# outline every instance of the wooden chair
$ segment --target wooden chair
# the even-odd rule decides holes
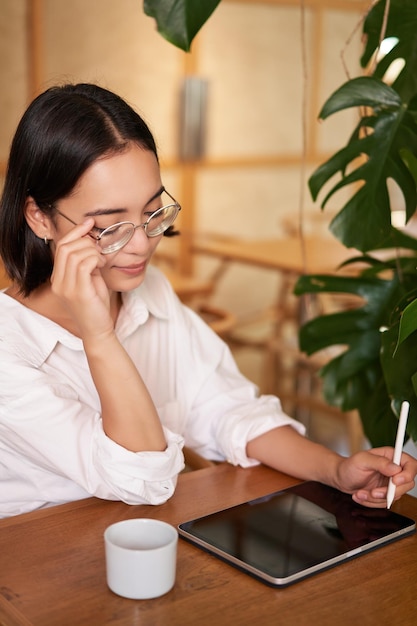
[[[182,471],[194,471],[214,466],[216,464],[212,461],[206,459],[187,446],[185,446],[183,450],[185,461],[185,469]]]
[[[259,386],[262,393],[275,395],[279,397],[286,412],[303,422],[308,428],[315,414],[337,418],[345,422],[350,454],[363,449],[365,441],[362,425],[357,411],[344,412],[326,402],[322,393],[322,384],[319,371],[334,354],[329,351],[324,351],[320,354],[308,356],[301,352],[298,346],[298,333],[300,322],[300,302],[293,297],[288,297],[292,290],[284,282],[280,299],[281,304],[274,309],[275,315],[271,317],[267,333],[260,336],[251,331],[250,325],[246,327],[239,325],[226,337],[232,349],[249,346],[262,352],[262,361]],[[327,297],[310,303],[309,316],[325,311],[330,312],[357,305],[356,301]]]
[[[324,352],[318,355],[307,356],[297,348],[281,342],[275,338],[268,343],[265,350],[262,379],[264,381],[263,392],[277,395],[288,413],[300,419],[308,427],[315,415],[330,416],[345,422],[349,449],[352,454],[364,448],[365,438],[360,418],[357,411],[343,411],[336,407],[328,404],[325,400],[322,393],[322,382],[318,372],[330,358],[329,353]]]
[[[197,312],[216,333],[224,337],[231,331],[236,324],[236,317],[228,310],[212,306],[208,301],[215,288],[215,280],[211,279],[202,279],[191,276],[186,276],[176,271],[171,267],[164,266],[160,268],[169,280],[174,290],[182,302]]]
[[[0,260],[0,289],[4,289],[10,285],[10,279],[6,276],[5,271],[3,265]]]

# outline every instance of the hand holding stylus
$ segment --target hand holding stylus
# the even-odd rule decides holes
[[[400,463],[404,440],[406,427],[410,405],[408,401],[404,401],[401,406],[400,416],[397,431],[393,460],[395,464],[399,465]],[[391,477],[389,480],[387,494],[387,509],[391,507],[395,494],[396,487]]]

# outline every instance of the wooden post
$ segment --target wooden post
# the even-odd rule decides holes
[[[31,100],[39,93],[44,82],[43,45],[43,17],[44,11],[43,0],[28,0],[27,27],[27,46],[28,68],[28,99]]]

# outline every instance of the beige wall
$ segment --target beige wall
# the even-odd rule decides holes
[[[56,82],[71,81],[93,81],[116,91],[141,111],[153,130],[159,146],[166,185],[184,204],[181,227],[245,237],[267,237],[283,235],[285,222],[296,225],[299,218],[300,188],[304,193],[308,228],[326,228],[331,214],[330,209],[320,222],[318,206],[314,207],[305,189],[307,174],[333,151],[341,146],[355,123],[354,113],[346,113],[320,125],[316,120],[318,111],[327,96],[347,78],[339,55],[358,24],[364,5],[361,0],[307,0],[305,4],[304,37],[306,68],[302,65],[301,11],[296,0],[242,1],[223,0],[201,32],[190,56],[176,49],[157,34],[153,20],[143,14],[142,3],[137,0],[1,0],[0,26],[0,158],[3,169],[13,129],[29,98],[35,72],[38,91]],[[186,169],[178,162],[179,95],[183,78],[188,72],[209,81],[208,135],[206,159]],[[276,276],[264,271],[239,269],[222,283],[219,298],[225,305],[238,310],[254,306],[248,297],[248,281],[256,285],[256,303],[262,306],[275,296]],[[38,63],[28,44],[26,25],[31,6],[38,10]],[[344,55],[352,76],[358,73],[360,28],[356,31]],[[302,121],[305,114],[307,122],[307,166],[303,177],[301,168],[303,145]],[[194,271],[205,273],[212,269],[213,263],[199,262]],[[178,242],[164,241],[168,251],[178,248]]]
[[[0,151],[0,162],[4,162],[7,158],[11,138],[15,127],[26,104],[27,98],[27,79],[28,71],[26,49],[26,33],[25,29],[26,19],[26,0],[1,0],[0,21]]]
[[[141,111],[157,135],[162,152],[171,159],[175,156],[176,125],[179,82],[182,72],[184,54],[168,43],[156,32],[153,20],[144,15],[141,2],[134,0],[70,0],[44,0],[44,64],[45,84],[63,80],[96,82],[117,92]]]

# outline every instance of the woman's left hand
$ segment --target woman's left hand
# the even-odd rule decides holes
[[[391,476],[396,487],[394,500],[398,499],[414,487],[417,470],[417,460],[406,453],[402,454],[399,466],[392,462],[393,454],[393,447],[383,447],[359,452],[348,458],[341,459],[338,470],[338,477],[339,489],[351,494],[354,501],[360,504],[371,507],[386,507],[388,481]]]

